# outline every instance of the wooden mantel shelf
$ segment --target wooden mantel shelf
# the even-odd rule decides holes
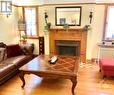
[[[82,29],[84,28],[71,28],[67,29],[61,28],[51,28],[49,31],[49,42],[50,50],[50,54],[57,54],[56,46],[55,45],[57,40],[61,40],[74,41],[79,41],[80,43],[80,57],[82,61],[82,62],[86,62],[86,48],[87,36],[87,32]]]
[[[70,30],[75,31],[81,31],[79,30],[83,31],[83,28],[70,28],[66,29],[62,28],[52,28],[49,30],[50,32],[54,30],[58,31],[62,31],[60,30],[65,31],[72,31]]]

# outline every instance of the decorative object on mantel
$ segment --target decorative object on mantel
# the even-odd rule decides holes
[[[49,21],[47,24],[47,29],[50,29],[51,25],[51,23]]]
[[[91,26],[89,25],[85,25],[83,29],[85,31],[91,30]]]
[[[45,14],[45,22],[44,31],[45,33],[48,32],[49,28],[50,30],[51,24],[50,22],[47,22],[47,18],[48,18],[47,12],[43,13]]]
[[[68,29],[69,27],[69,25],[68,24],[64,24],[63,27],[64,29]]]

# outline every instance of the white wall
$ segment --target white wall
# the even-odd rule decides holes
[[[12,0],[13,4],[20,5],[20,6],[25,5],[42,5],[44,2],[44,0]]]
[[[12,13],[7,19],[7,16],[1,13],[0,14],[0,42],[3,42],[7,44],[12,43],[17,43],[18,37],[17,39],[18,31],[16,30],[17,28],[17,22],[16,24],[17,20],[16,22],[17,13],[17,9],[15,8],[13,8]]]
[[[87,57],[86,55],[87,59],[96,58],[97,58],[98,52],[98,46],[97,45],[99,41],[100,43],[102,39],[103,29],[104,21],[105,7],[104,5],[95,5],[94,7],[93,20],[91,26],[92,26],[92,30],[90,31],[88,31],[87,46]]]

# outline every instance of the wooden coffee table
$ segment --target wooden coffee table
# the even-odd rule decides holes
[[[60,78],[70,79],[72,82],[72,95],[75,95],[74,90],[77,83],[77,74],[78,68],[79,58],[75,56],[58,56],[58,59],[56,63],[55,64],[51,64],[48,62],[52,56],[50,55],[51,56],[47,55],[41,55],[37,57],[32,60],[20,68],[19,71],[20,71],[19,76],[23,83],[22,88],[26,85],[25,84],[24,74],[34,74],[40,77],[45,77]]]

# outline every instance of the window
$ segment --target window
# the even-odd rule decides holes
[[[37,8],[35,7],[26,7],[28,8],[24,8],[24,18],[26,22],[26,33],[28,38],[37,38],[38,36],[38,30],[37,17]]]
[[[105,29],[104,40],[114,40],[114,6],[109,6],[107,7],[107,11],[106,24]]]

